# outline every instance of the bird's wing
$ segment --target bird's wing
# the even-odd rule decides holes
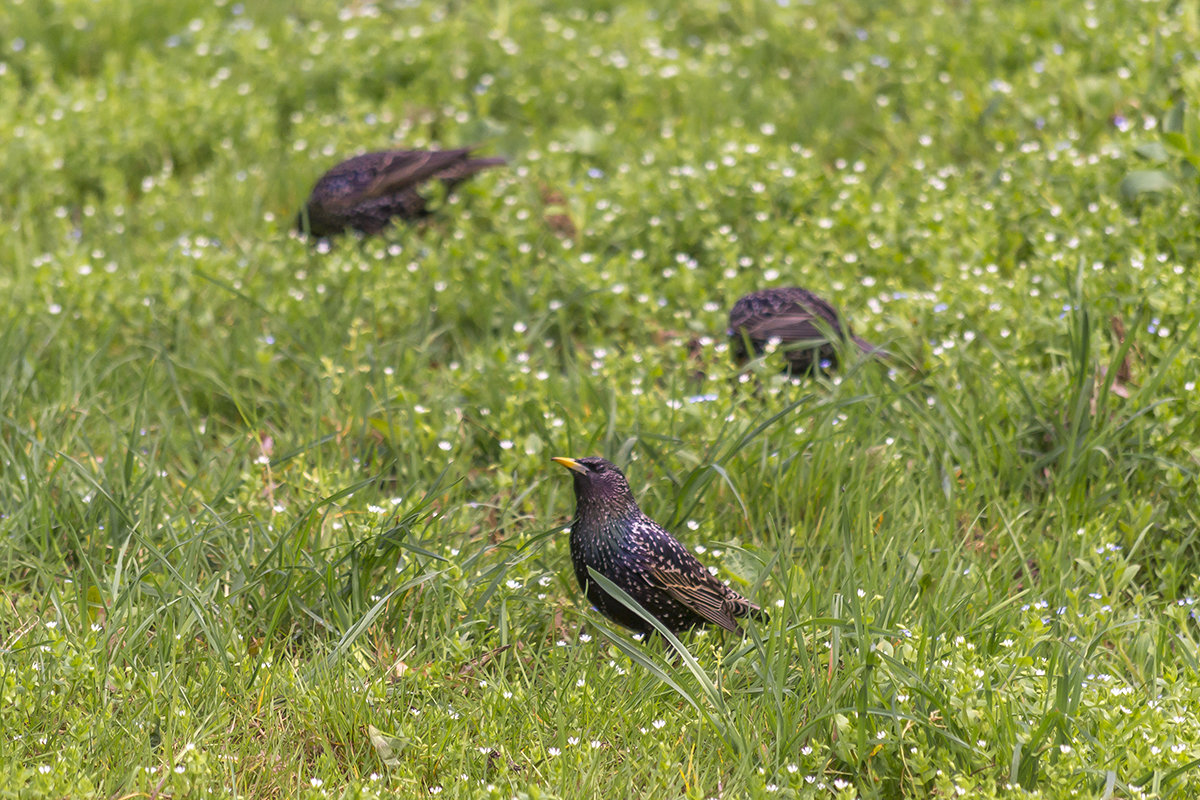
[[[769,340],[776,337],[784,342],[796,342],[805,341],[826,342],[829,338],[812,314],[798,308],[794,313],[784,313],[750,321],[741,327],[752,340]],[[827,324],[826,329],[838,330],[836,325]]]
[[[413,187],[452,165],[467,158],[470,154],[468,149],[457,149],[444,151],[396,151],[389,153],[387,158],[378,165],[376,177],[363,191],[358,197],[359,201],[375,198]]]
[[[651,585],[666,591],[669,595],[704,619],[734,633],[741,633],[741,629],[735,620],[729,605],[729,589],[700,567],[700,574],[673,569],[660,567],[647,570],[644,574],[646,579]]]

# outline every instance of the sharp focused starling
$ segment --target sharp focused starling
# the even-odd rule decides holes
[[[767,614],[714,577],[680,542],[640,510],[622,472],[610,462],[598,457],[576,459],[558,457],[552,460],[572,471],[577,505],[570,536],[570,549],[576,577],[590,602],[604,615],[618,624],[648,634],[654,629],[637,614],[590,579],[588,566],[615,583],[674,633],[712,623],[737,634],[742,632],[735,619],[749,614],[765,621]]]
[[[750,358],[746,345],[748,339],[755,355],[762,355],[769,340],[776,339],[786,349],[787,371],[796,374],[806,374],[828,362],[828,366],[836,366],[837,348],[831,340],[830,333],[843,340],[849,338],[863,353],[883,355],[882,351],[853,334],[829,303],[811,292],[800,287],[786,287],[757,291],[741,297],[734,305],[730,313],[728,334],[731,338],[731,349],[736,363],[743,364]]]
[[[413,221],[427,215],[426,200],[416,190],[425,181],[436,178],[450,191],[463,180],[481,170],[506,163],[503,158],[471,158],[469,148],[441,151],[385,151],[363,154],[339,163],[324,174],[315,185],[303,211],[298,215],[296,227],[302,234],[306,230],[315,236],[329,236],[352,228],[367,234],[377,234],[386,228],[392,217]]]

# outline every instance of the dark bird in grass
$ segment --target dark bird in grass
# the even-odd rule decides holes
[[[615,583],[674,633],[710,624],[741,634],[736,618],[750,615],[766,621],[767,613],[713,576],[679,541],[640,510],[626,479],[617,467],[600,457],[576,459],[557,457],[552,460],[572,471],[577,506],[570,533],[570,548],[575,574],[589,601],[605,616],[623,626],[649,635],[654,629],[641,616],[602,589],[588,574],[589,567]]]
[[[808,374],[816,369],[836,366],[839,348],[832,339],[850,340],[865,354],[886,355],[884,351],[853,335],[848,325],[828,302],[808,290],[797,287],[781,287],[752,292],[738,299],[730,312],[728,333],[735,362],[740,365],[751,358],[747,343],[755,356],[761,355],[770,341],[775,340],[785,352],[787,363],[785,370],[792,374]]]
[[[504,158],[472,158],[469,148],[440,151],[395,150],[367,153],[341,162],[325,173],[315,185],[305,207],[297,217],[296,230],[320,237],[334,235],[351,228],[367,234],[378,234],[387,227],[392,219],[416,220],[429,215],[426,200],[417,190],[423,183],[432,179],[440,180],[448,192],[465,179],[482,170],[505,163]]]

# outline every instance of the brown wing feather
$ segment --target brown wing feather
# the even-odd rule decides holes
[[[707,581],[697,582],[696,577],[680,571],[659,568],[649,570],[644,574],[648,582],[666,591],[676,600],[706,620],[731,632],[741,634],[741,629],[730,611],[728,594],[732,591],[704,571]],[[748,601],[744,601],[749,606],[753,606]]]
[[[379,174],[358,198],[359,202],[412,187],[434,176],[451,165],[468,157],[470,150],[464,149],[443,151],[395,151],[380,165]]]
[[[793,314],[781,314],[757,321],[745,327],[747,334],[754,340],[766,340],[777,338],[784,342],[795,342],[810,341],[817,343],[829,341],[829,337],[814,320],[811,314],[800,312]],[[829,325],[833,332],[837,332],[837,326]]]

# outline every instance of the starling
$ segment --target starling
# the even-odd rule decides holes
[[[441,151],[385,151],[363,154],[339,163],[324,174],[315,185],[304,209],[297,217],[296,229],[320,237],[338,234],[350,227],[366,234],[377,234],[385,229],[393,216],[405,220],[416,220],[428,215],[425,198],[416,191],[422,183],[432,178],[440,179],[449,192],[464,179],[484,169],[505,163],[504,158],[471,158],[469,148]]]
[[[590,602],[605,616],[623,626],[649,635],[654,629],[644,619],[590,579],[589,566],[616,584],[674,633],[712,623],[737,634],[742,632],[734,618],[748,615],[764,620],[768,617],[763,610],[718,580],[674,537],[640,510],[626,479],[618,468],[600,457],[576,459],[557,457],[552,460],[572,471],[577,505],[570,536],[570,549],[576,577]]]
[[[883,355],[883,351],[854,335],[830,304],[810,291],[797,287],[786,287],[762,290],[745,295],[735,303],[730,313],[728,334],[731,339],[731,349],[736,363],[743,364],[750,358],[746,345],[747,339],[756,356],[762,354],[768,341],[777,339],[786,349],[787,366],[785,371],[794,374],[807,374],[820,367],[837,365],[837,348],[830,338],[831,333],[843,340],[849,338],[863,353]]]

